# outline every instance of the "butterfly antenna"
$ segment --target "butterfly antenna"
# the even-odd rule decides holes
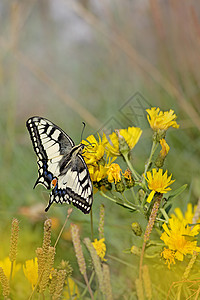
[[[84,121],[83,123],[82,121],[83,127],[81,134],[81,142],[83,138],[83,133],[86,125]]]

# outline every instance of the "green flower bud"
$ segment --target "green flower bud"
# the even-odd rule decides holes
[[[131,226],[132,228],[133,233],[137,236],[141,236],[142,235],[142,231],[141,227],[138,222],[133,222]]]
[[[119,183],[118,181],[115,185],[115,188],[117,192],[122,193],[124,192],[125,188],[125,186],[123,182],[121,180]]]
[[[133,245],[131,248],[130,252],[131,250],[131,254],[132,253],[138,256],[140,256],[141,252],[141,249]]]

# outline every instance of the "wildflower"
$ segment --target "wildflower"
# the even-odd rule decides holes
[[[77,285],[71,277],[68,277],[66,281],[65,282],[66,285],[64,289],[63,296],[65,300],[69,299],[78,300],[80,296],[80,293]]]
[[[107,143],[105,144],[105,148],[107,152],[110,156],[120,156],[119,147],[119,142],[117,134],[114,131],[113,133],[109,135],[109,137],[110,143],[107,139]]]
[[[96,238],[93,243],[92,241],[93,248],[94,247],[95,249],[97,254],[101,259],[102,261],[106,261],[105,257],[104,259],[106,251],[106,246],[104,242],[105,240],[105,238],[103,238],[98,241]]]
[[[196,211],[196,207],[193,208],[191,203],[188,203],[187,208],[187,209],[184,215],[183,214],[180,208],[178,207],[174,209],[174,212],[177,217],[180,221],[184,220],[188,223],[186,224],[192,224],[193,222],[194,215]],[[200,225],[198,224],[196,225],[195,226],[196,228],[200,228]],[[197,220],[197,223],[199,223],[200,220]]]
[[[123,136],[130,149],[130,150],[134,148],[134,147],[137,143],[142,133],[142,130],[140,128],[136,127],[128,127],[128,129],[120,129],[119,132],[121,136]]]
[[[121,171],[122,171],[119,165],[115,163],[112,163],[109,167],[108,172],[107,170],[108,180],[110,182],[114,182],[116,183],[121,181]]]
[[[10,257],[6,257],[4,260],[0,261],[0,267],[3,269],[4,273],[9,280],[10,277],[11,266],[11,262],[9,258]],[[16,264],[15,260],[13,263],[12,277],[14,277],[15,273],[21,268],[21,264]]]
[[[170,149],[169,145],[167,144],[165,139],[161,139],[160,142],[162,149],[160,152],[160,156],[163,158],[165,158],[167,155]]]
[[[95,135],[90,135],[86,140],[85,142],[83,139],[82,143],[86,145],[85,150],[83,154],[84,155],[84,159],[87,165],[91,165],[99,161],[103,158],[105,149],[104,144],[105,139],[105,135],[104,133],[102,140],[102,142],[100,137],[98,134],[99,140],[98,142],[94,136]]]
[[[95,166],[91,165],[88,165],[88,170],[90,174],[90,179],[91,177],[92,182],[98,182],[107,176],[108,167],[107,166],[99,165]]]
[[[25,262],[25,266],[23,266],[23,269],[25,277],[26,277],[31,284],[32,285],[32,289],[34,289],[35,285],[37,284],[38,276],[38,264],[37,257],[34,259],[28,260]]]
[[[144,178],[147,180],[149,189],[152,190],[148,197],[147,202],[150,203],[153,197],[156,192],[161,193],[166,193],[172,189],[168,187],[168,186],[172,184],[175,180],[171,180],[172,174],[168,177],[167,176],[167,170],[163,175],[163,171],[164,170],[160,169],[158,171],[154,168],[153,170],[152,168],[152,175],[150,171],[148,173],[147,171],[147,176]]]
[[[150,109],[145,110],[148,112],[147,118],[150,125],[154,132],[155,131],[163,130],[166,131],[169,127],[178,128],[179,128],[179,125],[175,121],[177,117],[173,110],[162,112],[164,111],[160,111],[160,108],[156,108],[154,107]]]
[[[166,157],[168,153],[170,148],[168,144],[166,142],[164,138],[163,137],[160,141],[160,143],[162,148],[155,162],[155,164],[157,168],[161,168],[163,165]]]
[[[169,270],[172,263],[175,264],[175,257],[174,259],[175,255],[175,251],[172,250],[165,247],[161,254],[162,257],[166,260],[165,263],[166,265],[167,263]]]
[[[109,155],[113,156],[117,156],[121,155],[123,151],[129,151],[134,148],[134,147],[137,143],[142,133],[142,131],[140,128],[134,127],[128,127],[128,129],[123,129],[117,130],[110,135],[109,136],[110,143],[108,140],[105,143],[105,148]],[[125,141],[125,145],[124,143]]]
[[[187,224],[186,220],[181,220],[177,217],[174,214],[169,220],[169,222],[168,227],[164,222],[163,227],[164,231],[160,238],[171,251],[174,251],[174,258],[180,261],[183,261],[184,255],[189,254],[193,254],[193,251],[200,252],[200,247],[197,247],[197,240],[196,242],[195,237],[199,232],[199,231],[198,227],[194,226],[193,228]],[[165,252],[163,256],[167,257],[166,253]],[[169,262],[171,261],[168,258]]]

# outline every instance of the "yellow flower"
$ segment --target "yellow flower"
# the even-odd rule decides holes
[[[25,262],[25,266],[23,266],[23,269],[25,277],[26,277],[31,284],[32,286],[32,288],[33,290],[37,282],[38,278],[38,265],[37,258],[36,258],[33,260],[34,259],[28,260]]]
[[[179,128],[179,125],[175,121],[177,117],[173,110],[162,112],[164,111],[160,111],[160,108],[156,108],[154,107],[150,109],[148,109],[146,110],[148,114],[147,117],[149,123],[151,127],[154,131],[162,130],[166,131],[169,127],[178,128]]]
[[[119,146],[119,142],[117,134],[114,131],[113,133],[109,135],[109,137],[110,143],[107,139],[107,143],[105,143],[105,148],[108,154],[112,156],[120,156]]]
[[[160,140],[160,144],[162,148],[162,150],[160,152],[160,156],[163,158],[165,158],[167,155],[170,149],[169,145],[167,144],[164,138]]]
[[[10,257],[6,257],[4,260],[0,261],[0,267],[2,267],[2,268],[4,272],[4,273],[9,280],[10,276],[11,266],[11,262],[9,258]],[[13,266],[12,277],[13,277],[17,271],[21,268],[21,264],[16,264],[15,260]]]
[[[166,265],[167,263],[169,270],[172,263],[175,264],[175,257],[174,259],[175,255],[175,251],[172,250],[167,248],[163,248],[165,249],[161,252],[161,256],[167,261],[165,263]]]
[[[137,143],[142,133],[142,130],[140,128],[136,127],[128,127],[128,129],[120,129],[119,132],[121,136],[123,136],[130,149],[130,150],[134,148],[134,147]]]
[[[108,171],[107,172],[108,177],[108,181],[112,183],[113,182],[115,182],[116,183],[121,181],[121,171],[122,171],[119,165],[115,163],[112,163],[109,167]]]
[[[168,186],[172,184],[175,180],[171,180],[172,174],[168,177],[167,176],[167,170],[163,175],[163,171],[164,170],[160,169],[158,171],[154,168],[153,170],[152,168],[152,175],[150,171],[148,172],[145,178],[147,180],[149,189],[152,190],[149,196],[148,197],[147,202],[150,203],[155,193],[155,192],[162,193],[166,193],[172,189],[168,187]]]
[[[81,143],[86,145],[86,146],[83,153],[84,159],[87,165],[90,165],[95,163],[99,161],[104,155],[105,148],[104,147],[105,135],[103,135],[102,142],[100,137],[98,134],[99,140],[98,142],[94,136],[95,135],[90,135],[84,142],[84,139]]]
[[[63,294],[64,298],[63,299],[67,300],[69,299],[78,300],[80,296],[80,294],[77,284],[73,281],[74,280],[70,277],[69,276],[65,282],[66,285],[64,289]]]
[[[187,222],[183,219],[184,220],[181,220],[177,217],[173,215],[169,220],[169,222],[168,227],[164,222],[163,227],[164,231],[160,238],[160,239],[164,241],[165,245],[168,246],[169,250],[174,251],[174,258],[180,261],[183,261],[184,255],[189,254],[193,254],[193,251],[200,252],[200,247],[197,247],[197,242],[195,239],[195,237],[199,232],[198,228],[195,225],[194,227],[188,226]]]
[[[92,241],[92,244],[96,251],[98,256],[100,257],[102,261],[106,261],[105,257],[104,259],[106,251],[106,246],[104,242],[105,240],[105,238],[103,238],[98,241],[96,238],[93,243]]]
[[[128,127],[128,129],[124,129],[116,130],[117,131],[109,135],[109,137],[110,143],[106,137],[105,140],[105,148],[109,155],[113,156],[117,156],[121,155],[120,143],[123,143],[123,139],[128,146],[128,150],[130,150],[134,148],[134,147],[137,143],[142,133],[142,131],[140,128],[134,127]]]
[[[193,223],[193,219],[197,206],[196,206],[193,208],[191,203],[188,203],[187,208],[187,209],[184,215],[183,214],[180,208],[178,207],[174,209],[174,212],[176,216],[177,216],[180,221],[184,220],[188,223],[186,224],[191,224]],[[197,227],[200,229],[200,225],[198,224],[194,226]],[[200,223],[200,217],[197,221],[197,223]]]
[[[88,165],[88,170],[90,174],[90,179],[91,177],[92,182],[98,182],[107,176],[107,173],[108,167],[101,165],[94,166],[92,165]]]

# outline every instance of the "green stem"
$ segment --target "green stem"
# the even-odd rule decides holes
[[[10,274],[9,281],[11,281],[12,277],[13,270],[14,262],[15,261],[11,261],[11,267]]]
[[[89,284],[90,286],[94,278],[95,272],[93,271],[89,281]],[[88,289],[88,287],[86,286],[82,294],[81,293],[81,297],[82,299],[85,295]]]
[[[69,299],[72,300],[72,298],[70,288],[68,277],[67,276],[67,280],[66,278],[68,289]]]
[[[139,205],[140,204],[138,199],[135,194],[133,188],[130,189],[134,200],[137,205]]]
[[[90,218],[91,232],[91,240],[94,241],[94,237],[93,228],[93,215],[92,208],[91,206]]]
[[[104,197],[117,204],[122,204],[122,203],[119,202],[108,196],[102,191],[100,191],[100,194]],[[140,211],[140,207],[136,205],[129,205],[125,203],[123,203],[123,204],[125,207],[139,211]]]
[[[136,180],[140,181],[138,180],[140,180],[140,176],[139,175],[134,169],[128,157],[128,153],[124,153],[126,154],[123,154],[123,156],[128,166]]]
[[[112,255],[107,254],[106,256],[109,258],[114,260],[122,264],[123,264],[132,268],[135,268],[133,265],[118,258]]]
[[[62,234],[68,220],[70,215],[71,214],[73,209],[68,209],[68,213],[65,221],[61,229],[59,234],[55,243],[54,248],[56,248],[58,242]]]
[[[166,212],[163,208],[160,208],[160,211],[164,217],[167,223],[169,222],[169,218]]]
[[[157,141],[153,141],[153,142],[149,158],[146,164],[145,165],[144,175],[145,177],[146,175],[146,174],[152,161],[152,158],[159,144]],[[145,182],[145,178],[143,177],[142,183],[143,182]]]

